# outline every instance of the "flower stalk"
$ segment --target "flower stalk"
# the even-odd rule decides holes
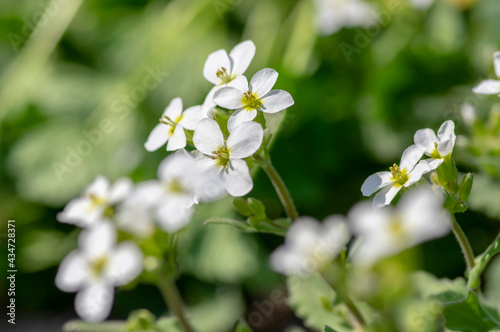
[[[185,316],[182,300],[179,291],[176,286],[174,281],[166,275],[162,274],[159,279],[158,286],[161,292],[168,307],[177,317],[181,325],[183,332],[193,332],[193,330],[190,326]]]
[[[472,270],[475,264],[475,260],[473,252],[469,242],[466,236],[461,227],[457,221],[454,213],[451,213],[452,221],[452,229],[455,236],[460,246],[466,262],[468,273]]]

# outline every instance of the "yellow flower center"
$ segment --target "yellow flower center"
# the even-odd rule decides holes
[[[235,77],[235,75],[232,75],[228,74],[226,68],[222,67],[221,68],[217,70],[216,74],[219,79],[221,80],[222,84],[226,84],[232,81]]]
[[[102,256],[90,262],[90,265],[91,275],[96,278],[101,277],[105,270],[108,264],[108,259],[106,256]]]
[[[407,174],[407,172],[406,168],[405,168],[401,170],[399,166],[397,164],[393,164],[393,166],[389,168],[392,175],[391,181],[395,182],[396,185],[402,186],[408,181],[409,177]]]
[[[182,194],[186,192],[187,191],[179,179],[175,178],[174,177],[167,185],[167,191],[171,193],[178,194]]]
[[[216,165],[225,168],[229,165],[230,159],[229,157],[230,153],[229,149],[225,146],[221,147],[217,150],[211,153],[215,155],[214,156],[210,157],[216,161]]]
[[[248,111],[250,110],[254,110],[258,109],[262,106],[262,102],[255,93],[253,93],[249,90],[245,92],[242,98],[242,102],[244,106],[244,109]]]
[[[183,118],[183,116],[181,113],[175,120],[171,120],[168,116],[164,115],[159,119],[159,122],[164,124],[168,126],[170,126],[169,133],[169,137],[173,136],[176,126]]]
[[[393,240],[398,243],[404,243],[406,240],[408,236],[407,231],[405,230],[402,218],[400,216],[396,216],[390,219],[389,232]]]
[[[91,200],[89,207],[88,206],[88,211],[91,212],[97,208],[101,207],[108,204],[107,200],[105,198],[97,196],[93,194],[89,194],[90,202]]]
[[[434,159],[441,159],[443,158],[440,154],[437,149],[438,145],[438,143],[436,142],[434,142],[434,150],[431,152],[430,157]]]

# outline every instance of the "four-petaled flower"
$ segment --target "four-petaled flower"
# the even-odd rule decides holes
[[[276,113],[285,109],[293,105],[294,101],[292,97],[288,92],[281,90],[271,90],[275,83],[278,77],[278,73],[274,69],[266,68],[256,73],[251,79],[250,86],[246,80],[240,85],[236,87],[223,87],[216,91],[213,99],[214,103],[224,108],[236,110],[230,117],[228,121],[228,127],[236,126],[244,122],[253,120],[257,115],[257,111],[268,113]]]
[[[125,199],[133,187],[131,180],[126,178],[117,180],[112,187],[107,178],[103,176],[97,176],[93,182],[85,188],[81,197],[71,200],[66,206],[62,212],[57,215],[57,218],[60,222],[74,224],[81,227],[87,227],[91,226],[114,215],[114,205]]]
[[[206,117],[200,105],[191,107],[187,109],[183,112],[183,106],[181,98],[176,97],[172,100],[163,113],[159,121],[160,122],[151,132],[144,146],[149,151],[155,151],[166,143],[167,143],[166,151],[174,151],[186,147],[186,137],[184,129],[190,130],[194,130],[201,119]]]
[[[285,244],[277,248],[272,254],[270,258],[270,263],[273,269],[278,272],[287,275],[306,275],[320,269],[335,258],[348,242],[350,237],[348,230],[343,217],[334,215],[326,218],[322,224],[313,218],[307,217],[301,217],[294,222],[286,233]]]
[[[442,197],[437,195],[430,188],[414,189],[403,197],[396,207],[389,206],[379,209],[375,209],[365,202],[360,203],[352,208],[348,214],[350,230],[360,237],[362,242],[353,252],[351,256],[354,263],[365,265],[372,265],[380,259],[396,254],[405,249],[434,238],[438,238],[447,234],[451,227],[449,213],[442,206],[443,202]]]
[[[223,184],[228,193],[233,196],[241,196],[245,195],[251,191],[253,187],[253,183],[247,163],[243,159],[252,156],[260,147],[263,140],[263,130],[261,125],[253,121],[244,123],[234,127],[229,128],[229,136],[226,141],[222,132],[217,122],[211,119],[204,119],[198,125],[194,133],[193,142],[195,146],[203,155],[197,160],[201,163],[209,168],[215,168],[220,175]]]
[[[125,285],[134,279],[143,271],[143,254],[134,242],[124,241],[116,245],[116,232],[111,223],[105,221],[89,229],[82,231],[79,238],[79,249],[73,251],[66,256],[59,268],[55,281],[58,288],[66,292],[78,292],[75,299],[75,310],[82,319],[91,322],[102,321],[108,316],[112,306],[114,295],[114,287]]]
[[[390,172],[378,172],[368,177],[363,184],[361,190],[364,196],[369,196],[380,189],[373,199],[372,203],[374,207],[381,207],[389,204],[399,191],[404,187],[408,187],[421,179],[422,175],[431,171],[431,168],[425,160],[419,161],[425,151],[416,145],[412,145],[403,152],[400,165],[395,164],[390,168]]]
[[[487,79],[483,81],[473,88],[472,92],[479,94],[500,94],[500,80]],[[496,52],[493,54],[494,66],[494,70],[497,77],[500,78],[500,52]]]
[[[441,125],[436,135],[433,130],[428,128],[419,130],[414,134],[414,143],[425,151],[423,152],[432,159],[427,161],[432,170],[436,169],[444,160],[446,156],[452,153],[456,138],[454,131],[454,121],[448,120]]]

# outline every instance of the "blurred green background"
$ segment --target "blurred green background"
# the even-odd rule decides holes
[[[360,187],[366,177],[399,161],[402,151],[412,143],[414,131],[427,126],[436,130],[445,119],[454,119],[459,137],[456,149],[460,171],[481,172],[471,198],[472,210],[458,217],[477,254],[484,250],[497,234],[500,217],[500,127],[493,116],[497,98],[474,95],[470,89],[481,80],[493,77],[492,53],[500,48],[499,0],[438,0],[427,10],[417,11],[405,0],[396,1],[399,9],[395,14],[388,9],[394,1],[377,0],[372,2],[387,18],[369,29],[346,28],[331,36],[318,36],[314,25],[315,12],[312,0],[291,1],[279,0],[175,0],[72,0],[2,0],[0,7],[0,210],[2,267],[6,265],[6,220],[16,219],[17,309],[18,331],[56,331],[64,321],[76,317],[73,308],[74,294],[61,293],[53,284],[59,261],[76,246],[78,228],[56,222],[56,214],[99,173],[113,179],[128,175],[136,182],[155,178],[158,164],[167,155],[163,148],[149,154],[142,146],[160,114],[171,99],[180,95],[186,107],[202,103],[211,86],[202,76],[203,65],[209,53],[221,48],[229,50],[242,40],[252,39],[258,51],[245,76],[250,78],[259,68],[273,67],[281,74],[275,87],[289,91],[295,99],[272,151],[273,162],[287,184],[301,214],[322,218],[334,213],[346,213],[361,197]],[[275,289],[284,289],[283,278],[269,270],[266,257],[283,239],[271,236],[242,234],[224,227],[201,227],[205,217],[233,214],[229,199],[210,206],[202,206],[182,242],[179,262],[183,275],[178,283],[187,304],[206,318],[205,331],[226,331],[239,316],[246,316]],[[452,234],[445,238],[423,245],[422,267],[441,277],[461,276],[466,268]],[[146,308],[158,316],[166,312],[160,294],[153,286],[139,285],[128,291],[117,291],[111,319],[125,319],[132,309]],[[265,202],[270,218],[284,216],[279,201],[264,173],[257,173],[253,196]],[[280,331],[298,321],[284,305],[256,331]],[[477,109],[477,126],[467,126],[459,111],[465,100]],[[5,278],[0,278],[1,289],[5,289]]]

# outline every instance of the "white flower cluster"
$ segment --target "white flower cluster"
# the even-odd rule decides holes
[[[233,196],[244,196],[252,190],[253,183],[246,159],[257,153],[263,144],[264,130],[260,123],[253,121],[259,112],[274,113],[284,110],[295,103],[289,93],[281,90],[272,90],[278,76],[275,70],[267,68],[255,73],[249,84],[244,74],[255,54],[255,44],[251,41],[245,41],[236,46],[229,54],[223,49],[210,54],[204,66],[203,75],[207,80],[215,85],[208,94],[203,105],[194,106],[184,110],[181,98],[172,99],[145,143],[146,150],[154,151],[166,144],[166,151],[176,151],[161,162],[158,169],[158,179],[145,181],[134,186],[130,179],[119,179],[113,186],[104,176],[99,176],[83,191],[82,196],[71,201],[57,217],[60,222],[72,224],[84,228],[80,235],[79,248],[67,256],[61,264],[56,280],[57,285],[62,291],[78,292],[75,302],[76,312],[86,321],[101,321],[108,316],[112,306],[114,287],[124,285],[138,276],[143,268],[142,254],[138,246],[132,242],[123,241],[116,246],[117,228],[140,237],[150,237],[155,230],[155,223],[166,233],[174,233],[185,227],[190,221],[196,204],[215,200],[223,196],[226,192]],[[184,149],[190,142],[191,136],[194,150],[189,152]],[[216,116],[218,112],[224,113],[226,121]]]
[[[371,204],[364,202],[355,205],[349,212],[346,218],[336,215],[327,218],[322,224],[312,218],[302,217],[295,221],[287,232],[285,244],[274,251],[269,262],[275,271],[288,275],[306,275],[321,268],[332,261],[337,256],[350,240],[350,233],[358,237],[348,257],[355,264],[366,266],[372,265],[382,258],[396,254],[403,250],[428,240],[443,236],[450,231],[451,222],[449,213],[443,209],[443,197],[428,186],[413,190],[403,197],[396,207],[388,206],[399,191],[404,187],[408,187],[421,179],[422,175],[438,168],[452,152],[456,138],[453,121],[445,121],[436,134],[430,128],[419,130],[414,135],[414,144],[405,150],[399,166],[395,164],[390,168],[390,172],[378,172],[367,178],[361,188],[363,195],[368,196],[379,190]],[[431,158],[421,160],[424,154]]]
[[[479,94],[485,94],[487,95],[492,94],[496,94],[500,96],[500,56],[500,52],[494,52],[493,57],[494,71],[497,78],[499,78],[498,80],[487,79],[483,81],[475,87],[473,88],[473,92]]]

